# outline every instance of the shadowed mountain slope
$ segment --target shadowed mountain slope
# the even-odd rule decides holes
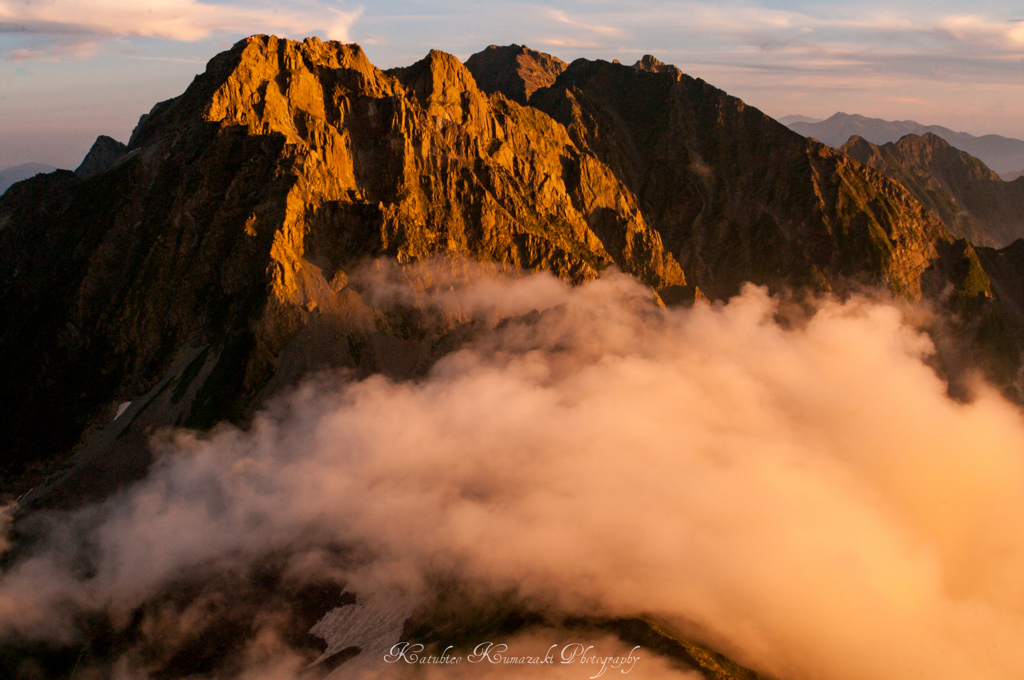
[[[839,149],[853,158],[882,172],[901,183],[924,205],[937,213],[951,234],[980,246],[1003,247],[1024,235],[1024,181],[1005,182],[979,160],[953,147],[931,132],[922,136],[908,135],[893,143],[877,146],[860,137],[853,137]]]
[[[686,271],[688,279],[712,298],[730,297],[743,281],[843,290],[851,279],[884,286],[899,295],[919,296],[921,274],[937,256],[936,244],[950,239],[937,219],[921,207],[902,187],[877,173],[865,173],[857,163],[823,145],[805,139],[723,91],[648,57],[633,67],[599,61],[576,60],[551,87],[537,92],[530,102],[566,126],[575,143],[608,164],[637,197],[644,216]]]
[[[514,45],[503,47],[491,45],[484,51],[474,54],[467,60],[466,65],[473,75],[479,87],[487,93],[501,92],[510,99],[525,105],[535,91],[551,85],[567,66],[564,62],[556,57],[533,50],[525,46]]]

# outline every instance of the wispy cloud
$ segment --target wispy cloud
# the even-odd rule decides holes
[[[920,117],[953,126],[978,120],[975,108],[1019,100],[1021,54],[1024,43],[1024,24],[1000,15],[1000,8],[981,4],[967,10],[893,0],[888,6],[829,3],[786,9],[745,2],[708,3],[685,0],[622,8],[606,4],[595,12],[575,3],[562,12],[581,25],[616,26],[620,35],[599,34],[561,22],[557,34],[560,42],[546,41],[565,58],[604,56],[630,61],[648,52],[778,115],[793,112],[798,93],[811,93],[816,99],[815,115],[826,117],[840,108],[858,110],[874,105],[874,116]],[[1019,135],[1024,128],[1008,114],[971,131]],[[575,48],[573,41],[601,44],[604,48]],[[553,33],[537,31],[541,39]]]
[[[538,39],[535,43],[554,49],[565,48],[577,50],[580,49],[599,49],[604,46],[599,42],[554,36]]]
[[[888,101],[900,103],[925,104],[930,104],[931,102],[920,98],[910,97],[903,97],[893,96],[891,97],[884,97],[882,101]]]
[[[285,7],[213,4],[194,0],[155,0],[141,4],[130,0],[54,0],[43,3],[34,3],[0,0],[0,33],[36,37],[43,46],[38,49],[14,50],[8,58],[25,59],[67,54],[76,55],[80,50],[76,46],[107,37],[144,37],[183,41],[202,40],[218,32],[244,34],[268,32],[296,38],[315,31],[330,39],[348,40],[350,27],[362,12],[359,8],[347,11],[321,3]]]
[[[945,33],[958,40],[978,44],[992,45],[1019,50],[1024,44],[1024,23],[1016,22],[996,22],[982,16],[952,16],[942,19],[936,26],[937,30]]]
[[[66,41],[51,43],[44,43],[40,48],[20,48],[12,50],[6,55],[6,60],[16,62],[42,60],[49,61],[56,61],[68,58],[86,58],[92,56],[97,52],[98,44],[97,40],[86,38],[80,38]]]
[[[606,16],[601,19],[619,26],[644,24],[655,20],[685,34],[701,34],[711,38],[730,38],[739,41],[757,43],[766,38],[773,40],[801,37],[810,42],[850,42],[858,44],[870,41],[932,36],[952,39],[962,43],[1015,49],[1024,43],[1024,23],[1004,21],[985,15],[950,15],[914,8],[903,13],[893,10],[883,11],[864,9],[854,18],[843,12],[841,4],[822,5],[811,11],[794,11],[732,3],[672,2],[660,6],[657,13],[621,15],[616,19]]]
[[[564,24],[576,29],[580,29],[584,31],[611,36],[622,36],[622,30],[613,26],[588,23],[572,17],[564,11],[560,10],[549,10],[548,17],[556,23]]]

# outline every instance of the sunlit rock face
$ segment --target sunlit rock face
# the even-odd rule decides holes
[[[386,255],[404,262],[439,254],[495,262],[512,268],[545,269],[578,284],[613,266],[638,277],[669,303],[728,298],[746,281],[824,291],[869,283],[913,299],[921,295],[921,279],[951,237],[901,186],[816,143],[804,139],[734,98],[649,57],[634,66],[580,60],[571,65],[525,47],[490,48],[463,63],[437,51],[412,66],[384,72],[371,65],[359,46],[255,36],[214,58],[183,95],[155,106],[135,130],[126,153],[108,143],[91,155],[77,178],[57,173],[21,184],[1,204],[3,391],[20,395],[2,422],[11,436],[5,464],[18,471],[29,461],[58,458],[111,408],[174,382],[178,390],[139,422],[205,425],[242,415],[275,377],[286,383],[312,367],[332,364],[405,373],[430,359],[346,286],[346,270],[362,257]],[[980,269],[972,295],[988,292]]]
[[[308,40],[299,44],[260,35],[215,58],[182,96],[157,105],[141,122],[116,167],[84,183],[59,173],[28,182],[3,200],[3,222],[5,390],[19,394],[20,408],[5,415],[13,449],[5,460],[16,465],[65,452],[113,400],[128,401],[159,386],[172,366],[186,369],[194,387],[180,386],[170,415],[156,420],[204,425],[239,415],[280,368],[282,353],[301,332],[396,338],[345,286],[345,268],[365,256],[389,255],[403,261],[439,254],[498,262],[514,268],[548,269],[573,282],[590,280],[612,265],[636,275],[655,290],[693,299],[679,266],[644,219],[633,195],[605,164],[574,145],[563,127],[541,112],[480,91],[466,68],[452,56],[435,51],[411,67],[386,73],[369,64],[360,47]],[[329,356],[310,360],[378,370],[381,354],[409,356],[409,350],[375,350],[375,343],[356,338]],[[195,348],[200,358],[184,359]]]

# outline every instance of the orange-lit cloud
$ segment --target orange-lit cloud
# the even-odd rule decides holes
[[[353,384],[330,375],[311,380],[256,419],[249,431],[226,428],[203,437],[183,432],[166,441],[161,462],[147,480],[106,504],[54,519],[49,540],[10,568],[0,581],[0,630],[38,636],[68,635],[75,608],[128,611],[184,570],[257,561],[272,551],[291,550],[293,578],[333,575],[365,597],[399,590],[414,598],[429,595],[429,574],[449,574],[490,592],[516,590],[534,606],[548,611],[613,616],[654,615],[769,675],[796,680],[1020,678],[1024,670],[1024,424],[1020,410],[981,384],[972,403],[955,403],[925,361],[931,342],[904,325],[897,307],[864,299],[820,301],[813,317],[780,327],[777,303],[754,286],[727,304],[664,311],[635,280],[615,274],[573,290],[546,274],[508,279],[489,274],[466,281],[445,268],[410,273],[385,264],[352,278],[374,305],[416,304],[429,319],[475,320],[487,329],[465,348],[445,358],[422,381],[394,382],[378,376]],[[317,548],[321,543],[360,546],[361,560],[331,564]],[[80,542],[89,544],[94,576],[81,579]]]

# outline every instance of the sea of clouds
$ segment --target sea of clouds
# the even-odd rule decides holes
[[[933,343],[905,323],[906,309],[884,300],[819,298],[796,318],[762,288],[749,286],[727,303],[666,310],[643,285],[620,273],[574,288],[545,273],[513,276],[427,264],[403,269],[384,261],[351,276],[367,301],[379,309],[413,305],[438,318],[475,320],[477,335],[418,379],[400,382],[377,376],[355,382],[339,372],[315,375],[265,408],[245,429],[224,425],[206,433],[171,431],[157,436],[158,461],[148,478],[99,505],[33,518],[38,541],[17,553],[0,577],[0,638],[74,644],[85,612],[103,612],[117,629],[182,575],[247,569],[273,554],[287,583],[334,580],[365,603],[398,602],[379,640],[396,641],[405,614],[430,599],[439,575],[486,593],[512,593],[544,616],[652,617],[764,674],[786,680],[1018,679],[1024,676],[1024,423],[1021,411],[980,381],[967,402],[949,399],[946,385],[926,363]],[[269,613],[265,630],[247,642],[243,678],[302,678],[309,661],[276,637]],[[522,667],[457,665],[420,668],[425,677],[590,677],[595,673],[570,665]],[[541,627],[501,641],[520,652],[566,643],[575,635]],[[630,677],[674,677],[689,674],[643,649]],[[364,655],[336,670],[394,676],[412,669]],[[126,654],[115,664],[118,677],[148,677],[146,655]],[[597,635],[592,643],[609,654],[628,654],[632,645]],[[192,621],[178,610],[172,627],[179,632]]]

